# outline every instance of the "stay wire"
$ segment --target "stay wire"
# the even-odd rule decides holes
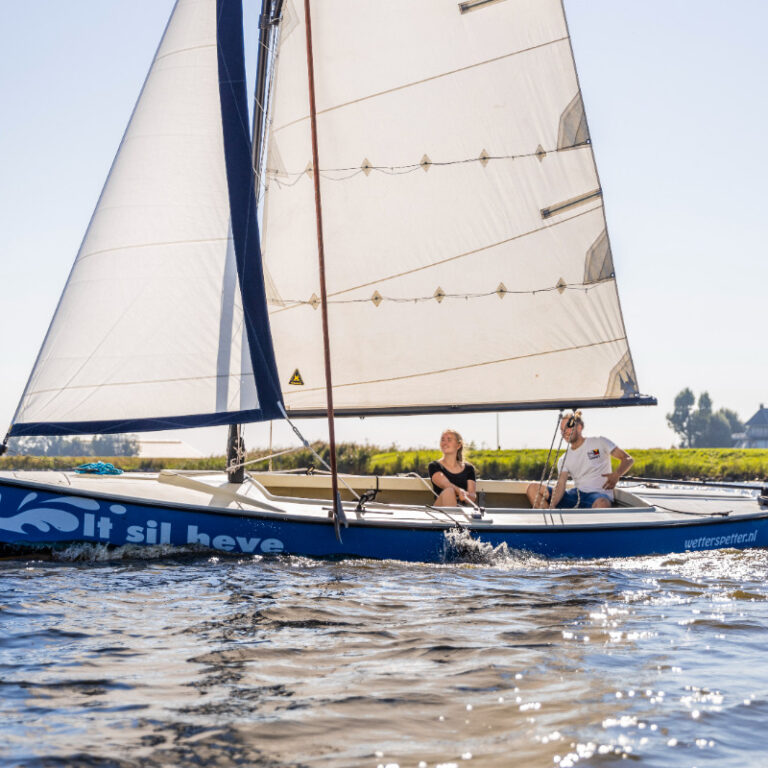
[[[227,470],[235,470],[249,465],[266,461],[270,459],[300,451],[303,447],[295,447],[278,452],[248,460],[240,463],[228,465]]]
[[[278,403],[278,407],[286,421],[305,448],[309,450],[318,461],[331,472],[331,467],[310,444],[291,420],[288,416],[282,403]],[[360,495],[344,481],[343,477],[337,473],[338,479],[353,496],[359,501]]]
[[[550,517],[554,523],[552,515],[554,496],[554,490],[550,497],[549,505],[550,513]],[[565,471],[565,462],[570,446],[570,442],[568,442],[563,456],[563,471]],[[554,460],[550,472],[550,476],[548,479],[548,484],[551,479],[554,471],[556,462]],[[557,452],[559,453],[564,436],[561,431],[561,438],[558,444]],[[576,489],[577,497],[577,505],[578,507],[579,493],[578,489]],[[561,523],[563,523],[562,512],[559,513]]]
[[[545,463],[544,467],[543,467],[538,489],[537,496],[541,493],[549,467],[550,459],[559,428],[562,418],[562,409],[558,415],[555,429]],[[547,478],[547,483],[551,477],[551,469],[550,474]],[[559,451],[559,445],[558,447],[558,453]],[[561,440],[562,442],[562,435]]]
[[[554,489],[550,495],[549,503],[550,517],[551,522],[554,524],[554,520],[552,514],[554,498]],[[547,481],[548,485],[552,480],[557,460],[555,459],[552,463]],[[562,430],[561,431],[561,435],[556,452],[557,455],[561,448],[564,437]],[[565,460],[571,443],[567,443],[564,455],[563,456],[563,470],[564,468]],[[560,511],[560,522],[563,523],[562,513]],[[562,418],[558,423],[559,428]]]

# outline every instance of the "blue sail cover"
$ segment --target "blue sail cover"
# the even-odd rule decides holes
[[[243,302],[244,318],[253,369],[259,372],[257,387],[262,404],[262,417],[247,420],[265,420],[282,417],[281,409],[282,399],[270,329],[261,259],[249,125],[244,45],[242,0],[217,0],[217,26],[219,89],[231,217],[238,276]],[[258,56],[266,55],[261,49]]]
[[[10,435],[82,434],[171,429],[265,420],[280,417],[281,398],[265,300],[252,167],[243,44],[242,0],[178,0],[158,49],[14,419]]]

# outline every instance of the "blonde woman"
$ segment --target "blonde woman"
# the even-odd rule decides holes
[[[474,467],[463,460],[463,441],[460,434],[456,430],[448,429],[442,433],[440,441],[440,448],[443,454],[441,460],[431,462],[428,469],[428,473],[434,490],[437,495],[435,506],[454,507],[476,501],[476,475]]]

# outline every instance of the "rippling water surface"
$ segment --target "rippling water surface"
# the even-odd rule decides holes
[[[7,561],[0,563],[0,764],[14,766],[396,766],[561,766],[768,766],[768,749],[763,733],[768,720],[767,599],[768,551],[730,551],[618,560],[551,562],[500,551],[473,553],[472,561],[439,566],[356,560],[332,562],[295,558],[228,559],[197,553],[185,554],[77,549],[54,561]]]

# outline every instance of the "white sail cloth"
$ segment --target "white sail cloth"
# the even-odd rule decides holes
[[[70,425],[61,431],[74,431],[108,421],[107,432],[122,425],[126,429],[180,426],[173,418],[203,416],[199,423],[210,423],[217,414],[259,407],[249,348],[243,325],[243,310],[233,245],[217,61],[217,0],[178,0],[112,167],[14,421],[16,433],[23,433],[25,424]]]
[[[341,412],[422,411],[600,400],[634,396],[638,392],[617,293],[599,186],[561,0],[502,0],[460,3],[449,0],[325,0],[312,4],[312,21],[321,189],[335,406]],[[283,395],[289,414],[325,412],[323,361],[303,2],[285,0],[277,54],[265,179],[263,242],[270,316]]]

